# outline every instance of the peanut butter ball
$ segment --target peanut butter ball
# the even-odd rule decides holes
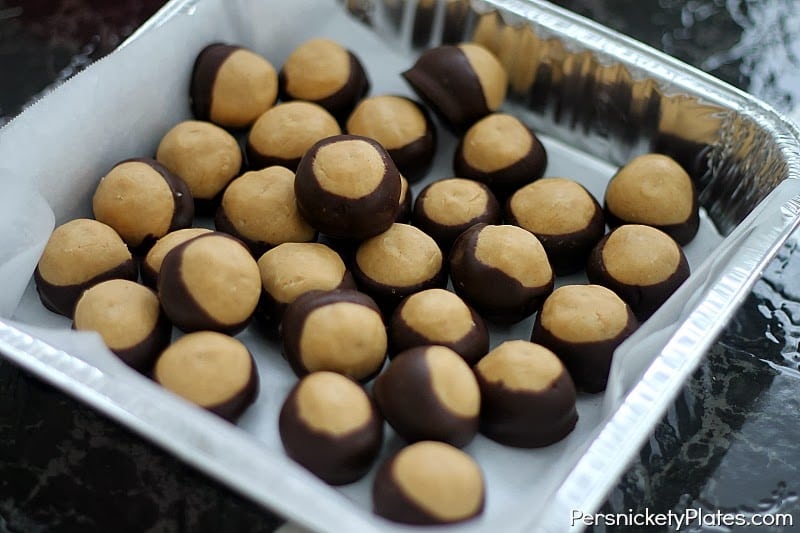
[[[157,287],[157,279],[163,260],[167,253],[180,244],[192,238],[213,231],[206,228],[186,228],[171,232],[159,239],[149,250],[140,264],[140,273],[143,283],[147,286],[154,289]]]

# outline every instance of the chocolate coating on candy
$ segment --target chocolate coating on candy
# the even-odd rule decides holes
[[[577,388],[589,392],[599,392],[605,389],[614,351],[617,347],[637,329],[638,322],[625,302],[609,289],[598,285],[568,285],[556,289],[545,301],[534,323],[531,340],[550,349],[562,360],[574,381]]]
[[[385,361],[388,343],[385,326],[380,311],[374,301],[368,295],[352,290],[336,290],[323,292],[314,291],[301,295],[287,307],[281,325],[284,355],[298,377],[312,372],[326,370],[340,373],[360,381],[365,381],[376,375]]]
[[[543,178],[521,188],[512,195],[506,206],[506,217],[509,222],[530,231],[540,240],[557,275],[569,274],[584,268],[589,254],[605,233],[605,224],[602,209],[596,199],[581,185],[574,181],[562,178]]]
[[[483,475],[478,465],[470,456],[458,449],[445,443],[432,441],[422,441],[403,448],[381,465],[374,480],[372,490],[374,513],[396,522],[418,525],[430,525],[462,522],[478,516],[484,511],[485,491]]]
[[[474,368],[481,392],[482,404],[480,426],[481,433],[498,442],[510,446],[530,448],[546,446],[562,439],[572,431],[577,423],[576,394],[574,383],[562,363],[554,353],[540,345],[520,340],[504,342],[484,357]]]
[[[167,253],[180,244],[192,238],[211,231],[210,229],[202,228],[186,228],[171,232],[159,239],[150,249],[140,264],[140,273],[143,283],[147,286],[155,289],[157,286],[157,279],[163,260]]]
[[[402,74],[418,95],[442,118],[446,125],[457,131],[463,131],[483,117],[499,108],[506,96],[507,76],[504,68],[493,54],[482,46],[474,43],[463,43],[458,45],[444,45],[430,49],[421,54],[413,67]]]
[[[46,308],[72,319],[75,303],[85,290],[98,283],[111,279],[122,279],[135,280],[137,276],[137,268],[128,247],[111,227],[98,221],[90,219],[74,219],[55,228],[43,251],[34,273],[34,278],[39,296]]]
[[[547,155],[543,145],[533,131],[512,115],[501,113],[495,113],[485,117],[473,125],[460,140],[455,152],[453,166],[456,175],[486,183],[498,196],[505,196],[522,186],[542,177],[547,165]]]
[[[243,47],[221,43],[214,43],[204,48],[198,55],[194,64],[190,87],[190,96],[193,114],[196,118],[213,122],[224,127],[240,128],[248,126],[275,103],[278,90],[278,77],[275,69],[270,62],[258,54]]]
[[[320,371],[307,375],[298,382],[285,400],[279,416],[279,433],[287,455],[329,484],[341,485],[357,481],[369,471],[380,450],[383,437],[383,422],[368,395],[359,385],[348,378],[333,372]]]
[[[480,407],[480,393],[476,379],[470,367],[457,353],[443,346],[420,346],[402,352],[395,357],[385,371],[377,376],[373,389],[373,394],[380,412],[399,435],[407,441],[434,440],[445,442],[457,447],[466,446],[478,431],[478,418]]]
[[[476,224],[464,232],[455,242],[449,257],[450,272],[455,292],[487,319],[502,322],[516,322],[534,313],[554,288],[554,277],[543,246],[533,234],[516,226]]]
[[[436,144],[436,131],[426,109],[413,100],[401,96],[383,95],[364,99],[357,105],[346,122],[347,133],[373,138],[385,148],[400,171],[414,181],[421,179],[429,168],[435,154]]]
[[[292,51],[286,60],[279,74],[281,100],[302,100],[317,103],[339,119],[345,119],[357,102],[368,92],[370,85],[367,75],[359,59],[350,51],[330,39],[317,38],[306,41]]]
[[[412,294],[401,302],[392,315],[389,326],[390,357],[413,347],[428,345],[439,345],[447,347],[459,354],[469,365],[473,365],[489,351],[489,338],[488,329],[483,319],[456,294],[441,288],[434,288]]]
[[[364,137],[349,135],[338,135],[321,140],[308,150],[299,164],[295,180],[295,192],[299,212],[309,223],[320,231],[336,238],[364,239],[386,231],[393,224],[400,208],[401,179],[396,167],[384,149],[374,140]]]
[[[665,233],[649,226],[631,224],[621,226],[605,236],[591,252],[587,265],[586,271],[590,282],[608,287],[621,297],[631,308],[634,314],[640,322],[650,317],[689,276],[690,269],[684,253],[674,240]]]
[[[605,198],[605,208],[607,221],[612,228],[625,224],[641,224],[653,226],[669,235],[680,245],[685,245],[693,239],[699,228],[699,214],[696,189],[693,182],[687,173],[679,164],[669,157],[661,154],[645,154],[635,158],[621,168],[610,181],[607,187]]]
[[[125,160],[117,164],[100,180],[92,199],[94,217],[99,221],[111,226],[134,251],[144,252],[157,240],[169,232],[191,226],[194,215],[193,197],[186,183],[155,160],[142,158]]]
[[[175,326],[184,331],[211,330],[231,334],[241,331],[248,323],[256,308],[261,290],[261,280],[258,266],[246,247],[237,239],[224,233],[212,232],[195,237],[177,246],[164,257],[158,279],[158,293],[165,312]]]
[[[357,283],[362,290],[371,295],[382,308],[390,311],[406,296],[432,287],[443,287],[446,283],[446,278],[443,268],[443,254],[432,238],[416,227],[405,224],[394,224],[383,233],[362,242],[356,252],[353,272]]]
[[[298,214],[294,191],[294,173],[287,168],[274,166],[258,171],[247,172],[230,183],[224,193],[215,217],[215,225],[218,230],[232,235],[243,241],[257,259],[269,249],[284,242],[311,242],[316,240],[317,232]]]
[[[434,182],[425,187],[417,197],[412,217],[413,224],[421,229],[435,240],[443,250],[449,250],[456,238],[468,228],[478,223],[493,224],[500,224],[502,218],[499,203],[487,186],[477,181],[460,178],[450,178]]]
[[[141,372],[148,373],[157,357],[170,342],[172,326],[161,310],[157,295],[150,289],[129,280],[116,279],[100,283],[86,290],[76,303],[72,329],[83,331],[95,331],[100,334],[107,347],[128,365]]]
[[[185,335],[177,340],[164,351],[157,360],[154,371],[154,379],[167,389],[227,420],[236,421],[258,395],[259,385],[258,375],[252,355],[241,341],[220,333],[207,331],[200,331]]]
[[[242,166],[242,154],[238,143],[232,135],[223,129],[209,122],[190,120],[179,123],[169,130],[161,140],[157,149],[156,158],[159,162],[186,182],[196,203],[196,207],[204,208],[213,201],[216,197],[234,177],[238,175]]]
[[[355,281],[339,255],[322,243],[284,243],[263,254],[258,261],[262,283],[262,293],[258,311],[268,324],[277,326],[287,306],[303,294],[312,291],[324,291],[338,289],[356,289]]]

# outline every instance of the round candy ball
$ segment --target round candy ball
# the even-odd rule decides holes
[[[238,239],[220,232],[211,232],[193,238],[172,249],[163,259],[157,283],[159,297],[165,312],[175,326],[186,332],[208,330],[231,334],[241,331],[249,322],[256,308],[261,293],[261,280],[258,266],[249,251]]]
[[[455,131],[464,131],[477,121],[490,113],[497,111],[505,100],[507,87],[507,74],[503,66],[492,52],[481,45],[474,43],[464,43],[456,45],[444,45],[432,48],[422,53],[413,66],[401,74],[419,96],[423,100],[442,118],[444,123]]]
[[[369,90],[370,84],[365,70],[357,56],[333,40],[321,38],[316,38],[304,42],[291,52],[284,63],[279,75],[279,86],[282,100],[302,100],[316,103],[338,118],[345,119],[355,105]]]
[[[139,252],[146,252],[156,240],[173,231],[190,227],[194,216],[194,204],[192,195],[187,185],[183,180],[153,159],[129,159],[116,164],[99,182],[92,199],[92,206],[95,219],[112,227],[133,250]]]
[[[554,275],[543,246],[533,234],[517,226],[477,224],[465,231],[454,243],[449,260],[451,278],[456,293],[488,320],[510,323],[516,322],[534,313],[554,288]]]
[[[401,191],[399,201],[399,209],[394,222],[403,223],[407,223],[410,221],[413,202],[413,195],[407,179],[401,174],[400,176],[401,184]]]
[[[284,355],[295,373],[301,377],[309,373],[322,370],[338,372],[359,381],[369,380],[379,372],[386,358],[388,340],[384,323],[379,308],[369,296],[353,290],[314,291],[301,295],[286,308],[281,325]]]
[[[278,104],[260,116],[253,125],[247,137],[246,150],[248,166],[252,171],[271,166],[281,166],[296,170],[301,158],[310,147],[320,140],[331,136],[341,134],[340,126],[332,115],[320,106],[309,102],[296,101]]]
[[[259,378],[252,355],[242,342],[234,338],[217,332],[199,331],[182,336],[163,351],[156,362],[154,370],[154,379],[159,384],[189,401],[214,413],[227,420],[234,421],[254,402],[259,390]]]
[[[372,491],[374,512],[380,516],[396,522],[417,525],[451,524],[465,521],[480,515],[483,511],[485,502],[485,484],[482,472],[475,460],[459,449],[445,443],[433,441],[421,441],[405,447],[385,461],[378,470],[373,483]]]
[[[171,340],[172,325],[163,313],[157,296],[151,289],[129,280],[115,279],[100,283],[86,290],[76,303],[73,321],[73,329],[80,331],[94,331],[100,334],[106,346],[126,364],[143,373],[149,373],[156,359]]]
[[[640,323],[650,317],[678,288],[689,277],[690,269],[687,259],[679,245],[667,234],[650,226],[630,224],[618,227],[601,240],[591,252],[586,269],[589,282],[607,287],[620,296],[631,308]]]
[[[641,224],[653,226],[669,235],[680,245],[685,245],[693,239],[699,228],[699,213],[696,190],[693,181],[684,169],[676,161],[665,155],[652,153],[638,156],[618,170],[608,184],[605,197],[605,209],[607,221],[612,228],[625,224]]]
[[[215,225],[217,230],[233,235],[246,244],[256,259],[269,249],[285,242],[311,242],[316,240],[318,232],[298,213],[294,190],[294,172],[284,167],[275,166],[256,171],[248,172],[233,180],[226,188],[215,217]]]
[[[436,151],[436,131],[427,111],[418,103],[404,96],[384,95],[362,99],[350,115],[346,123],[347,133],[373,138],[385,148],[401,173],[413,181],[417,181],[423,177],[430,166]]]
[[[401,182],[399,172],[385,150],[371,138],[349,135],[337,135],[322,140],[313,145],[303,157],[298,167],[295,179],[295,192],[299,212],[313,226],[321,232],[337,238],[354,239],[364,239],[386,231],[394,222],[400,207]]]
[[[145,285],[154,289],[157,287],[157,280],[163,260],[167,253],[180,244],[192,238],[213,231],[206,228],[187,228],[173,231],[162,237],[151,247],[140,264],[140,273],[142,281]]]
[[[577,388],[592,393],[605,390],[615,349],[637,329],[638,323],[628,305],[611,290],[599,285],[566,285],[555,290],[545,301],[535,320],[531,340],[552,350],[564,363]]]
[[[449,348],[460,355],[468,365],[473,365],[489,351],[489,335],[487,326],[483,319],[456,294],[441,288],[433,288],[410,295],[401,302],[392,314],[389,326],[390,356],[418,346],[439,345]]]
[[[445,346],[419,346],[400,353],[392,360],[387,369],[376,378],[373,390],[373,395],[380,412],[400,437],[410,442],[425,440],[442,441],[457,447],[463,447],[470,443],[478,430],[478,417],[480,409],[480,391],[471,367],[456,353]]]
[[[244,47],[222,43],[215,43],[205,47],[198,55],[194,64],[190,84],[190,95],[192,110],[195,117],[200,120],[210,121],[223,127],[238,128],[249,126],[262,114],[275,104],[278,91],[278,78],[276,70],[270,62],[260,55]]]
[[[456,148],[453,165],[454,171],[457,176],[476,180],[486,184],[499,196],[505,197],[515,190],[533,181],[542,177],[547,165],[547,155],[544,147],[534,132],[513,115],[502,113],[494,113],[483,118],[468,129]]]
[[[589,254],[605,233],[605,224],[602,209],[596,199],[580,184],[572,180],[561,178],[543,178],[521,188],[512,195],[506,206],[506,217],[509,222],[530,231],[540,240],[557,275],[571,274],[584,268]]]
[[[577,422],[576,391],[573,381],[563,364],[553,352],[543,346],[522,340],[515,340],[502,343],[482,358],[474,368],[481,392],[482,405],[481,409],[480,430],[482,434],[502,444],[517,447],[531,448],[546,446],[561,440],[573,430]]]
[[[331,485],[342,485],[358,481],[369,471],[380,451],[383,438],[383,422],[369,397],[362,387],[342,374],[320,370],[303,377],[293,388],[284,402],[279,417],[279,432],[284,449],[288,456]]]
[[[113,228],[101,222],[91,219],[75,219],[56,227],[47,242],[34,272],[34,278],[38,294],[45,308],[72,319],[75,303],[85,290],[100,282],[118,278],[132,280],[137,279],[137,268],[129,249]]]

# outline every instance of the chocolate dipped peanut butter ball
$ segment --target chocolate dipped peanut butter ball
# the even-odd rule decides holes
[[[117,279],[102,282],[86,290],[76,303],[73,321],[73,329],[80,331],[94,331],[100,334],[107,347],[124,362],[131,367],[143,373],[149,373],[156,359],[170,342],[172,326],[163,313],[157,295],[151,289],[129,280]]]
[[[394,222],[402,223],[406,223],[410,222],[413,203],[413,193],[406,178],[401,173],[400,177],[401,183],[401,191],[399,201],[399,209]]]
[[[416,292],[435,287],[444,287],[446,283],[443,254],[433,239],[418,228],[405,224],[394,223],[384,232],[363,241],[356,250],[353,272],[356,282],[360,289],[372,296],[381,308],[389,314],[403,298]]]
[[[400,437],[409,442],[432,440],[444,442],[461,448],[471,442],[478,430],[478,419],[480,408],[480,391],[472,368],[456,353],[445,346],[419,346],[400,353],[392,360],[387,369],[377,376],[373,389],[373,396],[381,414]]]
[[[262,283],[262,293],[258,309],[260,315],[268,326],[274,327],[278,326],[287,306],[301,295],[311,291],[324,291],[338,289],[357,289],[352,275],[338,254],[322,243],[284,243],[273,248],[261,256],[257,262],[260,270]]]
[[[281,103],[273,107],[260,116],[253,125],[248,135],[246,145],[247,162],[250,169],[255,170],[271,166],[283,166],[295,171],[302,156],[318,141],[327,137],[342,134],[341,129],[335,118],[323,108],[313,103],[300,101]]]
[[[317,237],[317,232],[298,212],[294,190],[294,173],[285,167],[273,166],[257,171],[250,171],[233,180],[225,190],[214,220],[217,230],[233,235],[246,244],[256,258],[274,246],[287,242],[314,242]]]
[[[684,169],[676,161],[665,155],[652,153],[638,156],[618,170],[609,182],[606,190],[604,207],[607,221],[610,227],[614,228],[624,224],[642,224],[652,226],[666,233],[680,245],[685,245],[693,239],[699,228],[699,213],[696,190],[693,181]]]
[[[614,350],[637,329],[638,323],[628,305],[611,290],[599,285],[567,285],[556,289],[545,301],[534,323],[531,340],[550,349],[562,360],[578,389],[591,393],[603,391],[606,387]]]
[[[113,228],[101,222],[91,219],[75,219],[56,227],[45,246],[34,273],[34,278],[38,295],[46,308],[56,313],[72,318],[76,301],[85,290],[98,283],[111,279],[137,280],[137,267],[127,246]]]
[[[481,392],[480,430],[482,434],[502,444],[516,447],[531,448],[550,445],[566,437],[575,427],[578,417],[576,406],[576,390],[572,379],[562,362],[552,351],[540,345],[522,340],[515,340],[502,343],[482,358],[474,368]]]
[[[247,408],[254,402],[259,390],[259,378],[253,357],[248,349],[241,341],[221,333],[208,331],[199,331],[183,335],[163,351],[156,362],[153,375],[156,382],[187,400],[216,414],[229,421],[236,421]]]
[[[588,260],[586,271],[589,282],[607,287],[616,293],[629,305],[637,319],[642,322],[651,316],[689,276],[690,270],[687,259],[679,245],[666,233],[647,225],[628,224],[617,228],[603,238],[592,251]]]
[[[374,513],[395,522],[417,525],[451,524],[465,521],[480,515],[483,511],[485,502],[485,484],[483,474],[478,464],[468,454],[446,443],[434,441],[421,441],[405,447],[385,461],[380,467],[373,482],[372,492]]]
[[[594,197],[581,185],[575,181],[563,178],[543,178],[520,188],[511,196],[506,205],[506,219],[512,224],[518,225],[534,234],[541,241],[556,275],[572,274],[584,268],[589,254],[593,248],[605,234],[605,224],[602,208]]]
[[[458,176],[475,180],[485,183],[500,197],[505,197],[524,185],[542,177],[547,165],[547,154],[542,144],[534,132],[516,117],[505,113],[494,113],[483,118],[468,129],[457,146],[453,162],[454,173]]]
[[[493,224],[501,224],[502,218],[500,206],[495,196],[487,186],[477,181],[454,177],[436,181],[426,186],[417,197],[412,214],[412,223],[433,238],[443,250],[449,250],[458,236],[470,227],[478,223]]]
[[[554,288],[554,275],[543,246],[533,234],[517,226],[477,224],[462,233],[453,245],[449,258],[450,275],[455,292],[486,319],[499,322],[512,323],[523,319],[535,312]]]
[[[185,181],[195,201],[196,210],[205,213],[213,207],[217,197],[232,179],[238,175],[242,167],[242,153],[237,141],[230,133],[218,126],[207,121],[189,120],[177,124],[164,135],[157,148],[156,159],[170,171],[176,174]]]
[[[157,288],[157,279],[163,260],[167,253],[180,244],[192,238],[213,231],[206,228],[186,228],[173,231],[162,237],[151,247],[140,264],[139,268],[142,281],[145,285],[153,289]]]
[[[296,375],[301,377],[312,372],[326,370],[340,373],[359,381],[367,381],[379,372],[386,358],[388,341],[385,326],[379,308],[368,295],[353,290],[335,290],[331,291],[311,291],[300,296],[286,308],[281,325],[281,332],[283,340],[283,353]]]
[[[163,259],[157,282],[158,294],[165,312],[174,325],[185,332],[208,330],[231,334],[239,333],[248,324],[256,308],[261,292],[261,280],[258,265],[244,244],[232,236],[219,232],[210,232],[190,239],[172,249]]]
[[[222,43],[214,43],[203,48],[195,60],[190,83],[190,96],[192,111],[196,119],[212,122],[223,127],[240,128],[249,126],[262,114],[275,104],[278,92],[278,75],[273,65],[261,55],[241,46]]]
[[[383,95],[363,99],[352,112],[346,123],[346,133],[370,137],[379,142],[387,151],[399,170],[413,182],[420,180],[430,167],[436,148],[436,131],[426,109],[416,102],[403,96]]]
[[[481,45],[474,43],[463,43],[456,45],[444,45],[430,49],[422,53],[413,66],[401,74],[417,94],[436,114],[440,116],[445,124],[457,132],[463,132],[478,120],[491,113],[497,111],[505,100],[507,87],[507,73],[494,54]]]
[[[350,135],[337,135],[322,140],[313,145],[303,157],[298,167],[295,179],[295,194],[300,215],[321,232],[333,237],[359,240],[374,236],[387,230],[394,222],[400,208],[401,181],[399,172],[384,148],[374,140],[366,137]]]
[[[92,199],[92,206],[95,219],[112,227],[135,253],[145,252],[160,238],[172,231],[187,228],[192,225],[194,214],[194,204],[192,195],[186,183],[155,160],[142,158],[125,160],[115,165],[99,182]]]
[[[289,457],[331,485],[344,485],[361,479],[371,468],[379,453],[383,437],[383,421],[365,390],[351,379],[335,372],[319,371],[303,377],[293,388],[284,402],[279,417],[279,432],[284,449]]]
[[[304,42],[293,50],[286,59],[279,74],[279,83],[281,99],[285,101],[292,100],[301,100],[315,103],[323,107],[340,120],[345,119],[359,100],[369,91],[370,85],[366,71],[356,55],[333,40],[322,38],[316,38]]]
[[[441,288],[434,288],[418,292],[407,297],[397,307],[390,318],[389,329],[390,357],[417,346],[440,345],[449,348],[460,355],[468,365],[473,365],[489,351],[489,333],[485,322],[475,310],[470,307],[456,294]]]

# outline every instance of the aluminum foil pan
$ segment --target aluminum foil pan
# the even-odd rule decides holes
[[[0,300],[0,349],[4,356],[117,420],[257,502],[315,530],[368,531],[408,530],[376,519],[363,507],[364,488],[334,490],[285,459],[271,420],[261,421],[255,413],[237,428],[170,395],[112,359],[97,338],[64,333],[44,319],[28,324],[25,306],[33,290],[30,275],[53,224],[87,212],[89,185],[121,157],[152,152],[160,135],[189,112],[177,102],[197,50],[214,39],[238,42],[283,58],[314,22],[327,32],[341,17],[354,26],[341,37],[357,46],[386,48],[394,59],[410,63],[421,49],[441,43],[475,40],[491,48],[510,71],[509,111],[519,115],[564,153],[601,162],[608,170],[645,151],[661,151],[679,159],[697,182],[706,223],[719,237],[682,288],[617,351],[606,395],[581,401],[590,424],[580,441],[563,448],[564,460],[545,461],[541,487],[517,486],[493,497],[493,516],[452,529],[468,531],[559,531],[583,529],[572,512],[592,513],[599,506],[773,256],[797,226],[800,205],[800,130],[768,106],[694,69],[594,23],[543,2],[515,0],[348,0],[335,4],[321,0],[296,0],[277,9],[257,0],[172,0],[118,51],[84,71],[0,131],[0,181],[8,191],[1,227],[21,228],[0,233],[0,275],[14,296]],[[511,476],[542,458],[509,452],[500,463]],[[263,374],[265,390],[287,386],[268,360]],[[258,406],[257,412],[275,410],[280,394]],[[19,220],[6,213],[16,206]],[[42,212],[33,224],[28,214]],[[139,102],[148,112],[134,112]]]

